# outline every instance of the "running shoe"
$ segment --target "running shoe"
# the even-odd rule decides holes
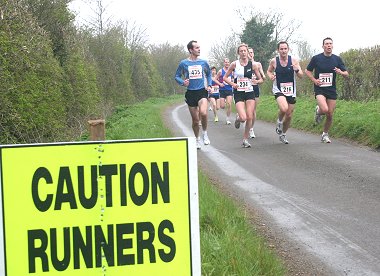
[[[226,125],[231,125],[231,122],[228,118],[226,121]]]
[[[252,127],[249,131],[249,137],[252,138],[256,138],[253,128]]]
[[[248,141],[247,139],[243,139],[242,147],[245,148],[250,148],[251,146],[251,145]]]
[[[279,137],[279,139],[282,143],[287,144],[289,144],[289,141],[287,139],[285,134],[281,134]]]
[[[214,119],[214,122],[218,122],[219,120],[217,114]]]
[[[236,129],[239,129],[240,127],[240,123],[239,116],[237,113],[236,116],[235,123],[234,124]]]
[[[283,131],[283,123],[282,122],[278,122],[276,128],[276,130],[275,130],[278,135],[281,135]]]
[[[323,115],[320,115],[319,112],[319,106],[317,105],[315,109],[315,118],[314,116],[315,121],[317,124],[321,123],[323,119]]]
[[[209,111],[212,111],[212,107],[210,105],[209,107]]]
[[[196,138],[196,147],[198,150],[201,149],[201,143],[200,138]]]
[[[328,135],[328,133],[323,133],[321,137],[321,141],[324,143],[331,143],[331,141]]]
[[[203,139],[204,145],[209,145],[210,143],[210,141],[207,134],[205,134],[207,133],[203,134]]]

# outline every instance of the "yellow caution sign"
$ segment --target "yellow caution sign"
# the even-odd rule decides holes
[[[191,138],[164,139],[71,143],[1,146],[1,205],[2,213],[0,231],[0,275],[12,276],[29,275],[68,275],[72,276],[97,275],[107,276],[132,275],[200,275],[199,215],[198,208],[197,165],[195,139]]]

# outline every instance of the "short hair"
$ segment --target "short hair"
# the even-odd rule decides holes
[[[193,43],[197,43],[197,41],[196,40],[192,40],[187,44],[187,48],[190,54],[190,49],[193,49]]]
[[[244,43],[242,43],[238,46],[237,50],[237,54],[239,54],[239,51],[241,47],[247,47],[248,50],[248,45]]]
[[[212,66],[211,69],[212,71],[213,69],[217,70],[215,66]]]
[[[277,43],[277,50],[278,50],[281,44],[286,44],[289,49],[289,45],[287,41],[281,41]]]
[[[331,37],[327,37],[323,39],[323,42],[322,44],[323,46],[326,40],[331,40],[333,43],[333,39]]]

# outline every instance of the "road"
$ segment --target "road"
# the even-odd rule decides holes
[[[332,144],[321,143],[320,136],[310,134],[290,128],[287,133],[290,145],[279,143],[274,124],[258,121],[255,125],[256,138],[251,140],[252,148],[241,148],[243,126],[238,131],[232,126],[225,125],[224,111],[221,111],[218,123],[213,122],[213,114],[209,111],[208,129],[211,145],[202,147],[198,154],[198,159],[204,161],[205,166],[204,170],[211,171],[217,178],[241,197],[246,204],[263,212],[271,221],[271,225],[277,229],[288,239],[297,245],[302,253],[319,261],[326,267],[327,274],[340,275],[380,275],[380,153],[367,148],[357,146],[332,138]],[[190,117],[186,104],[181,104],[170,109],[167,113],[175,136],[193,136]]]

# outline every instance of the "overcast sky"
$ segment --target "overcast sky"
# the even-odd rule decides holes
[[[328,36],[334,39],[334,53],[338,54],[352,48],[363,48],[380,45],[380,33],[378,28],[380,24],[378,19],[380,5],[377,1],[369,0],[354,1],[350,0],[322,0],[318,1],[296,0],[237,0],[218,0],[189,1],[173,0],[144,0],[140,1],[122,0],[104,0],[108,15],[113,16],[113,21],[126,20],[146,28],[150,43],[157,44],[168,42],[172,45],[181,44],[185,47],[188,41],[195,39],[200,43],[202,57],[207,58],[212,45],[219,44],[230,34],[233,28],[237,33],[242,33],[241,21],[234,10],[246,7],[254,8],[254,10],[266,13],[271,12],[282,13],[287,21],[294,19],[301,24],[298,33],[299,38],[308,42],[312,48],[322,52],[322,39]],[[90,0],[74,0],[70,6],[73,11],[78,14],[78,20],[89,16],[90,10],[84,2]]]

